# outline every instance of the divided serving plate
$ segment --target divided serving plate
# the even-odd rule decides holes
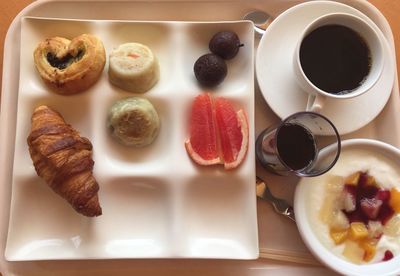
[[[233,22],[142,22],[51,19],[26,17],[22,19],[21,38],[20,75],[10,218],[5,256],[9,260],[144,258],[200,258],[255,259],[258,255],[258,244],[255,187],[254,126],[254,75],[253,48],[254,36],[252,23],[243,21]],[[222,96],[231,100],[237,108],[242,107],[247,112],[249,121],[249,147],[247,157],[240,167],[231,171],[224,171],[223,166],[203,167],[193,164],[183,145],[189,134],[190,107],[195,97],[204,91],[197,83],[193,73],[193,65],[197,58],[208,52],[208,42],[213,34],[222,30],[234,30],[244,44],[236,57],[228,62],[228,74],[223,83],[211,92],[215,96]],[[112,85],[108,79],[108,61],[98,82],[87,91],[77,95],[67,96],[58,95],[50,91],[41,80],[34,65],[33,52],[39,42],[54,36],[72,38],[83,33],[92,33],[103,41],[107,57],[113,48],[125,42],[138,42],[149,46],[157,57],[160,65],[160,80],[149,92],[139,95],[126,92]],[[31,160],[26,142],[30,129],[30,117],[35,107],[46,104],[61,113],[66,121],[93,143],[94,174],[100,186],[99,196],[104,215],[96,218],[87,218],[75,212],[67,202],[53,192],[36,173]],[[132,148],[120,145],[111,136],[106,126],[108,110],[115,101],[132,96],[139,96],[149,99],[158,111],[161,122],[160,132],[153,144],[144,148]]]

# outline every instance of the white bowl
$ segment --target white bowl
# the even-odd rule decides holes
[[[325,175],[312,178],[303,178],[299,183],[295,192],[294,207],[297,225],[303,240],[312,253],[323,263],[332,269],[340,273],[348,275],[392,275],[399,274],[400,270],[399,262],[400,260],[400,254],[395,255],[390,261],[368,264],[355,264],[340,257],[334,253],[326,246],[322,242],[318,237],[314,229],[316,229],[311,220],[312,210],[308,209],[308,204],[312,190],[319,184]],[[342,154],[351,149],[358,149],[368,151],[374,156],[381,155],[385,157],[391,164],[400,169],[400,150],[388,144],[379,141],[366,139],[351,139],[342,141]],[[329,146],[323,149],[324,154],[330,154],[335,147]],[[339,158],[338,163],[331,169],[334,170],[336,166],[340,166],[341,162],[341,158]],[[318,208],[318,204],[314,208]]]

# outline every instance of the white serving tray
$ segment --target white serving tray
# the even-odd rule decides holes
[[[83,19],[156,20],[187,20],[191,21],[202,20],[208,21],[219,20],[237,20],[250,10],[257,9],[265,10],[275,17],[288,8],[303,1],[280,0],[262,1],[187,1],[126,1],[118,2],[96,1],[71,1],[39,1],[30,5],[17,16],[8,32],[5,45],[1,111],[0,123],[2,130],[0,134],[0,163],[5,165],[0,167],[0,201],[2,205],[0,211],[0,248],[4,253],[9,217],[11,188],[10,184],[14,148],[17,96],[18,86],[21,16],[52,17]],[[152,274],[181,275],[187,274],[196,275],[262,275],[266,273],[270,275],[286,275],[296,273],[296,275],[328,275],[333,273],[321,267],[307,267],[261,259],[253,261],[195,260],[122,260],[100,261],[52,261],[30,262],[6,262],[3,255],[0,261],[0,271],[5,275],[75,275],[78,270],[81,275],[131,275],[135,273],[139,275],[148,275]],[[307,263],[316,263],[302,242],[293,223],[275,214],[268,203],[258,201],[258,212],[260,247],[260,255],[265,257]],[[365,137],[378,139],[399,147],[400,143],[399,119],[394,115],[398,113],[399,105],[397,77],[390,100],[380,115],[371,123],[362,129],[343,138]],[[381,29],[387,38],[393,50],[393,59],[395,60],[393,39],[390,27],[380,12],[367,2],[360,0],[343,0],[342,2],[354,6],[370,17]],[[290,201],[293,197],[294,186],[298,179],[276,177],[259,170],[260,175],[266,176],[274,193],[286,198]],[[256,134],[265,127],[279,120],[266,105],[260,94],[256,92]]]

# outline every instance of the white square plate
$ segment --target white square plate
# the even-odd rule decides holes
[[[65,20],[27,17],[22,19],[19,93],[18,98],[17,125],[14,160],[10,222],[5,255],[8,260],[91,259],[132,258],[202,258],[255,259],[258,255],[258,243],[255,186],[254,127],[254,65],[253,60],[254,38],[252,24],[246,21],[230,22],[149,22]],[[42,81],[34,66],[33,52],[39,42],[54,36],[72,38],[83,33],[95,34],[103,41],[107,56],[114,47],[126,42],[138,42],[148,45],[158,58],[160,66],[160,80],[150,91],[142,95],[153,103],[159,114],[161,121],[160,134],[152,145],[142,149],[124,147],[113,140],[107,131],[106,120],[108,110],[114,101],[134,95],[110,85],[108,78],[108,61],[99,81],[86,92],[71,96],[61,96],[49,91]],[[208,42],[214,33],[227,29],[236,31],[244,45],[234,59],[228,61],[228,74],[224,82],[211,92],[215,96],[224,96],[247,112],[249,121],[249,148],[246,160],[234,171],[225,171],[222,166],[210,167],[201,167],[193,163],[187,154],[183,143],[189,136],[188,120],[191,104],[195,96],[203,92],[193,75],[193,64],[199,56],[208,52]],[[35,172],[29,153],[26,140],[30,130],[30,120],[33,109],[42,104],[46,104],[61,113],[66,121],[92,142],[95,162],[94,174],[100,186],[99,196],[104,215],[96,218],[88,218],[76,213],[68,203],[53,192]]]

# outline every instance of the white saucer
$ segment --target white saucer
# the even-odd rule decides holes
[[[370,91],[358,97],[344,100],[328,99],[321,114],[332,120],[341,135],[354,131],[366,125],[374,119],[384,107],[390,96],[394,81],[395,70],[390,48],[384,36],[378,27],[366,15],[351,7],[340,3],[328,1],[313,1],[300,4],[284,12],[273,21],[260,41],[256,57],[256,73],[261,93],[270,107],[281,119],[299,111],[304,111],[306,107],[308,94],[299,87],[296,81],[292,64],[294,51],[299,37],[306,26],[317,17],[334,12],[341,12],[355,15],[364,19],[377,31],[383,42],[385,61],[381,77]]]

